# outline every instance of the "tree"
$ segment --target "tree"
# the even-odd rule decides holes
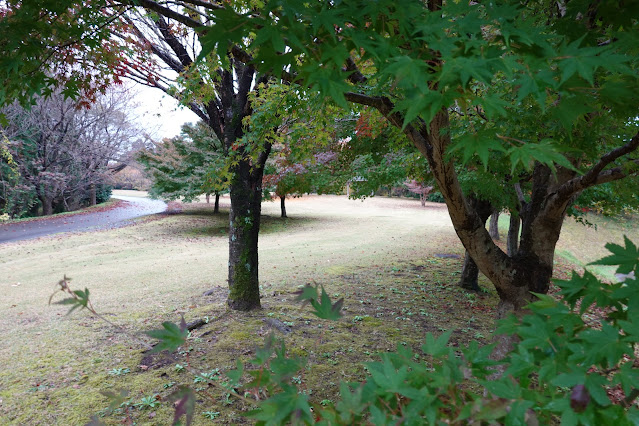
[[[409,191],[419,195],[422,207],[424,207],[426,202],[427,197],[432,191],[434,189],[433,186],[426,186],[423,182],[419,182],[415,180],[408,180],[405,184]]]
[[[522,307],[532,299],[531,292],[544,293],[548,291],[556,242],[567,210],[579,194],[590,187],[636,175],[639,165],[634,153],[639,145],[636,118],[639,96],[637,80],[639,35],[636,4],[603,1],[557,3],[544,0],[514,4],[507,1],[482,2],[404,1],[314,3],[293,0],[263,3],[247,12],[230,4],[211,12],[216,23],[215,31],[207,31],[203,37],[205,51],[244,39],[251,39],[250,52],[233,50],[236,58],[319,90],[345,107],[347,101],[376,108],[391,124],[401,130],[427,160],[433,177],[444,197],[458,236],[481,270],[493,282],[501,299],[500,312]],[[476,157],[484,167],[492,166],[494,154],[509,162],[509,173],[498,178],[515,201],[522,221],[518,250],[509,257],[491,240],[483,221],[460,184],[459,170]],[[457,110],[464,114],[473,111],[478,118],[462,132],[453,128],[450,114]]]
[[[228,188],[225,172],[226,163],[221,143],[207,124],[200,122],[194,125],[188,124],[182,126],[182,135],[164,141],[151,147],[139,151],[135,158],[145,167],[153,182],[150,191],[152,196],[170,200],[181,199],[186,202],[190,202],[202,194],[216,194],[216,199],[214,213],[219,212],[219,194]]]
[[[2,197],[5,212],[15,216],[36,206],[33,201],[37,198],[43,215],[49,215],[56,211],[71,211],[83,206],[105,200],[97,194],[108,185],[110,174],[107,166],[135,136],[135,131],[127,118],[128,98],[123,91],[111,90],[97,99],[90,109],[83,107],[83,103],[64,98],[63,94],[57,92],[46,98],[37,98],[31,109],[26,109],[15,103],[2,110],[9,123],[2,131],[10,142],[8,147],[12,160],[17,166],[18,177],[7,176],[8,180],[3,180],[4,193]],[[14,199],[24,199],[22,207],[15,204]]]

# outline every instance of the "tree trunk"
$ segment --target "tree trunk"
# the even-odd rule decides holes
[[[496,211],[494,211],[490,217],[489,226],[489,233],[492,239],[496,241],[499,241],[500,239],[498,223],[499,215],[500,217],[500,213],[497,209]]]
[[[230,291],[227,302],[228,306],[235,310],[246,311],[260,307],[259,281],[258,274],[258,238],[261,214],[262,182],[262,168],[251,168],[250,158],[244,158],[235,168],[233,178],[231,179],[230,190],[231,207],[230,213],[229,250],[229,276],[228,280]]]
[[[424,207],[426,206],[426,198],[427,198],[426,194],[420,194],[420,198],[421,206]]]
[[[214,214],[220,213],[219,212],[219,204],[220,196],[219,192],[215,192],[214,212]],[[208,200],[207,201],[208,203]]]
[[[480,290],[478,283],[479,268],[466,249],[459,286],[467,290],[476,291]],[[478,214],[484,224],[493,211],[491,204],[488,202],[483,200],[479,200],[472,195],[471,194],[468,198],[469,203],[475,210]]]
[[[210,202],[210,194],[208,193],[205,194],[206,203],[209,204]]]
[[[516,255],[518,251],[518,246],[520,226],[521,221],[518,212],[512,211],[510,215],[509,229],[507,236],[507,256],[512,257]]]
[[[461,277],[459,285],[466,290],[475,291],[481,290],[478,284],[478,280],[479,268],[473,260],[467,250],[465,252],[464,260]]]
[[[51,197],[42,196],[40,199],[42,206],[42,215],[45,216],[52,215],[53,213],[53,200]]]
[[[280,196],[281,215],[281,218],[287,218],[285,203],[285,196]]]

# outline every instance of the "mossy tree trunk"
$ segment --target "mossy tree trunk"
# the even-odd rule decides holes
[[[231,176],[229,190],[231,205],[230,211],[228,281],[230,293],[226,302],[231,309],[245,311],[261,307],[260,301],[258,267],[258,238],[260,226],[262,191],[262,182],[264,167],[271,150],[271,143],[267,141],[248,141],[250,147],[240,142],[244,136],[244,128],[243,119],[252,114],[252,110],[249,95],[254,82],[255,71],[253,67],[236,61],[231,58],[230,62],[233,67],[233,73],[227,70],[221,71],[220,91],[222,116],[211,122],[211,126],[221,136],[226,154],[232,158]],[[257,82],[266,82],[265,76]]]
[[[229,276],[228,280],[230,291],[227,303],[232,309],[246,311],[261,307],[260,301],[258,267],[258,237],[260,225],[262,192],[262,182],[263,168],[253,169],[249,160],[243,160],[236,166],[230,187],[231,208],[230,213],[229,248]]]

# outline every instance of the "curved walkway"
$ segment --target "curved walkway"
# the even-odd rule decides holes
[[[0,225],[0,244],[9,242],[36,238],[54,234],[69,232],[80,232],[114,228],[124,226],[130,223],[132,219],[143,216],[160,213],[166,211],[166,202],[146,198],[115,195],[112,196],[125,202],[113,208],[101,211],[81,213],[69,215],[55,216],[33,220]]]

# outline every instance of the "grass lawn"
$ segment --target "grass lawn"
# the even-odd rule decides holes
[[[488,341],[493,325],[492,312],[498,297],[483,276],[479,283],[488,290],[481,294],[467,294],[456,287],[464,253],[442,204],[429,204],[423,209],[418,200],[379,198],[354,202],[338,196],[310,196],[287,201],[288,220],[279,218],[279,203],[264,202],[260,249],[260,274],[263,309],[246,314],[226,311],[228,198],[222,198],[222,214],[212,215],[212,204],[198,203],[183,206],[182,213],[138,220],[134,226],[106,231],[57,236],[0,245],[0,326],[4,332],[0,349],[0,424],[30,425],[85,424],[91,415],[105,414],[109,401],[100,391],[127,392],[128,406],[100,419],[107,424],[169,424],[173,418],[172,404],[165,398],[180,384],[194,384],[194,376],[175,366],[186,364],[186,352],[163,357],[145,357],[143,345],[83,311],[66,316],[66,307],[46,304],[57,283],[66,273],[75,289],[89,288],[95,309],[144,340],[143,331],[158,328],[162,322],[206,318],[209,323],[191,333],[188,362],[203,372],[219,369],[221,373],[234,367],[237,360],[248,361],[272,329],[273,318],[284,323],[292,330],[286,334],[275,331],[286,343],[291,354],[308,357],[308,365],[298,380],[314,402],[335,400],[340,381],[356,381],[365,375],[363,363],[400,344],[418,349],[426,332],[438,333],[454,328],[453,343],[462,344],[471,340]],[[556,276],[566,278],[571,270],[604,255],[605,242],[621,242],[624,234],[639,242],[636,221],[606,221],[592,216],[598,231],[568,221],[559,243]],[[249,406],[211,388],[204,389],[196,406],[195,424],[228,424],[251,423],[240,416]],[[321,321],[294,301],[294,292],[307,283],[322,284],[331,296],[344,298],[344,317],[338,322]],[[610,277],[610,270],[596,271]]]

